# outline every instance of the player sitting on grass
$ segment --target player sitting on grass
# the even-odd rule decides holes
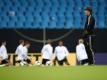
[[[43,65],[47,65],[50,64],[50,60],[52,56],[53,52],[53,47],[51,46],[52,42],[50,39],[47,41],[47,44],[43,46],[42,51],[41,49],[42,57],[42,63]]]
[[[59,41],[58,45],[55,49],[54,56],[55,60],[54,58],[54,65],[56,65],[56,59],[58,62],[58,64],[62,66],[65,61],[66,66],[67,65],[69,65],[69,63],[67,59],[67,57],[69,53],[69,52],[65,46],[64,47],[63,41]]]
[[[0,66],[7,66],[8,64],[8,56],[6,46],[6,41],[3,41],[0,47],[0,63],[1,65]]]
[[[76,47],[76,53],[77,59],[80,63],[82,65],[88,65],[88,58],[84,44],[84,40],[83,39],[79,39],[78,44]]]

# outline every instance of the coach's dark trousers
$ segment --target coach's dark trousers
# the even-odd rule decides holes
[[[88,36],[84,38],[84,43],[86,50],[88,58],[88,64],[90,65],[94,64],[94,54],[92,46],[93,44],[93,39],[91,35],[88,35]]]

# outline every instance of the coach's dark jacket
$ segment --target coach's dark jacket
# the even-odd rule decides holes
[[[95,24],[95,20],[93,16],[91,14],[89,24],[88,23],[88,18],[89,18],[88,16],[85,23],[84,32],[84,36],[92,35],[93,33],[94,28]]]

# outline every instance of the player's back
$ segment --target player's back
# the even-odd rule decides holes
[[[6,59],[8,57],[7,52],[7,50],[5,46],[3,45],[1,45],[0,50],[0,57],[1,55],[2,59]]]
[[[44,45],[41,52],[42,52],[42,57],[46,59],[49,59],[52,54],[53,50],[53,47],[49,44],[45,44],[47,45]]]
[[[86,50],[84,44],[80,43],[82,44],[77,45],[76,48],[76,53],[78,60],[81,60],[89,58],[87,56]]]
[[[19,55],[23,54],[23,45],[19,45],[16,50],[15,53],[15,54]]]

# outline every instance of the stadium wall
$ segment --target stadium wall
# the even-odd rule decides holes
[[[12,29],[0,29],[0,43],[2,40],[6,40],[7,42],[7,48],[9,53],[11,53],[15,52],[15,50],[18,44],[18,40],[22,39],[31,41],[31,49],[30,47],[29,52],[40,52],[43,45],[42,41],[43,39],[43,30],[41,29],[16,29],[18,30]],[[81,29],[70,29],[72,30],[68,29],[46,29],[46,39],[51,38],[49,39],[53,39],[56,41],[53,44],[54,48],[57,44],[57,40],[62,39],[60,40],[64,40],[65,44],[68,48],[70,52],[75,52],[75,46],[77,45],[77,41],[80,37],[81,39],[82,33],[83,30]],[[107,29],[97,29],[93,32],[95,33],[94,40],[94,45],[93,45],[95,53],[107,53]]]

